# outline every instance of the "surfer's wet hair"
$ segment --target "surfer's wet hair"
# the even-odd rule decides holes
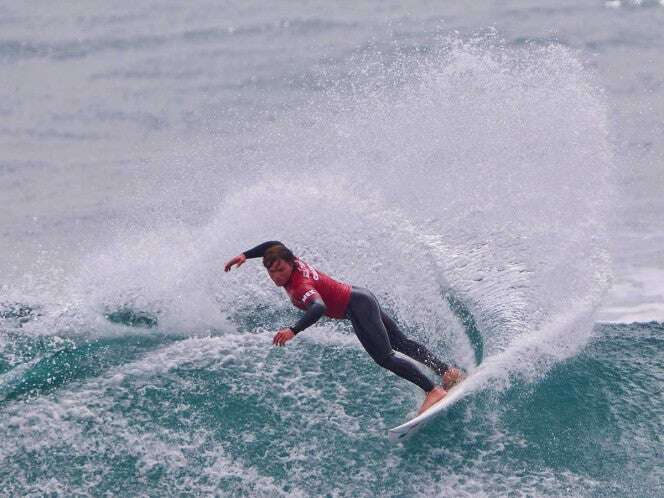
[[[291,265],[294,265],[295,261],[295,257],[293,253],[287,248],[283,244],[278,244],[270,247],[266,250],[263,256],[263,265],[268,269],[278,260],[280,259],[285,261]]]

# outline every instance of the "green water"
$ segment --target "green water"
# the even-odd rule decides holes
[[[3,332],[1,392],[2,439],[0,485],[10,495],[112,495],[333,496],[661,496],[662,472],[663,375],[664,327],[655,325],[597,325],[591,342],[580,353],[550,369],[543,378],[528,384],[515,379],[506,389],[485,388],[464,399],[404,444],[390,444],[385,431],[414,413],[421,396],[414,387],[374,365],[346,329],[323,326],[303,334],[285,348],[272,348],[269,334],[247,332],[191,337],[133,326],[120,337],[80,338],[27,337],[18,327]]]

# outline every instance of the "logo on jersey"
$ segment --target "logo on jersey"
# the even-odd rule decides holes
[[[309,264],[302,261],[298,259],[296,261],[298,268],[302,273],[305,278],[311,278],[314,280],[319,280],[319,275],[315,268]]]
[[[306,303],[307,299],[317,294],[317,291],[314,289],[310,289],[302,296],[301,301],[303,304]]]

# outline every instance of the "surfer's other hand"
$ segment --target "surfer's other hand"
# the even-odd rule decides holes
[[[286,342],[294,338],[295,334],[290,328],[286,328],[278,331],[273,338],[273,344],[279,346],[284,346]]]
[[[230,271],[233,265],[235,265],[239,268],[246,260],[246,257],[243,253],[233,258],[227,262],[226,263],[224,267],[224,271],[226,272]]]

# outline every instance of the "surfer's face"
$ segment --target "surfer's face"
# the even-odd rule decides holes
[[[281,259],[277,259],[270,267],[268,271],[270,277],[277,286],[284,286],[288,281],[291,275],[293,268],[291,264]]]

